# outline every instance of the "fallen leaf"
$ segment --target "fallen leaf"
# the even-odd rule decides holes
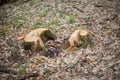
[[[35,69],[36,65],[32,63],[31,62],[28,66],[28,67],[33,69],[34,67]]]
[[[34,59],[38,62],[44,62],[45,60],[46,59],[40,56],[35,56]]]

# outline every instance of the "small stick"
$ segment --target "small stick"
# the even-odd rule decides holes
[[[8,69],[2,68],[0,68],[0,72],[9,73],[11,73],[16,75],[18,73],[16,71]]]
[[[28,74],[24,74],[26,75],[19,76],[13,80],[24,80],[31,77],[39,76],[39,74],[37,73],[30,73]]]

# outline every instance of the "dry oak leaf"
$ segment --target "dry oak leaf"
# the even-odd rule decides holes
[[[33,68],[32,69],[36,67],[36,65],[32,63],[28,64],[29,68]]]
[[[55,35],[47,28],[39,28],[34,30],[33,30],[24,36],[18,37],[17,40],[24,40],[25,45],[24,43],[25,46],[29,46],[32,51],[36,51],[38,47],[39,48],[44,48],[45,46],[45,42],[47,42],[49,40],[55,40],[56,39],[56,35]]]
[[[68,40],[71,52],[72,51],[76,50],[75,49],[75,45],[76,46],[80,45],[80,39],[86,37],[88,35],[88,31],[87,30],[79,29],[77,30],[76,30],[73,32]]]
[[[40,56],[35,56],[34,59],[38,62],[44,62],[45,60],[46,59]]]

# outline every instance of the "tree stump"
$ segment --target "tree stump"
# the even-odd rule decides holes
[[[87,39],[88,31],[87,30],[79,29],[77,30],[76,30],[73,32],[68,40],[68,41],[70,48],[71,51],[74,51],[76,46],[79,46],[81,44],[81,40],[86,40]]]
[[[47,28],[41,28],[33,30],[24,36],[20,37],[19,36],[17,40],[24,40],[24,44],[25,48],[28,48],[32,50],[32,51],[41,50],[39,49],[44,49],[45,47],[45,43],[49,40],[55,40],[57,38],[56,35],[55,35]]]

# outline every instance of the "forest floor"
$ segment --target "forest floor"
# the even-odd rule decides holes
[[[120,80],[120,1],[116,2],[118,0],[29,0],[25,2],[20,0],[12,3],[6,4],[0,6],[0,71],[4,70],[2,69],[8,70],[9,73],[0,72],[0,80],[22,80],[17,78],[21,78],[25,75],[31,73],[38,73],[38,75],[34,77],[29,78],[28,80]],[[71,52],[69,49],[63,50],[55,47],[58,45],[53,42],[54,46],[49,47],[51,48],[46,48],[45,51],[33,52],[29,50],[25,50],[23,45],[23,41],[16,41],[17,37],[28,32],[30,30],[35,29],[42,27],[49,28],[57,37],[57,41],[63,42],[69,37],[74,30],[79,29],[85,29],[89,31],[90,39],[79,46],[76,51]],[[44,58],[43,62],[36,60],[35,56]],[[11,70],[17,71],[17,75],[12,72]],[[48,55],[41,55],[45,53]]]

